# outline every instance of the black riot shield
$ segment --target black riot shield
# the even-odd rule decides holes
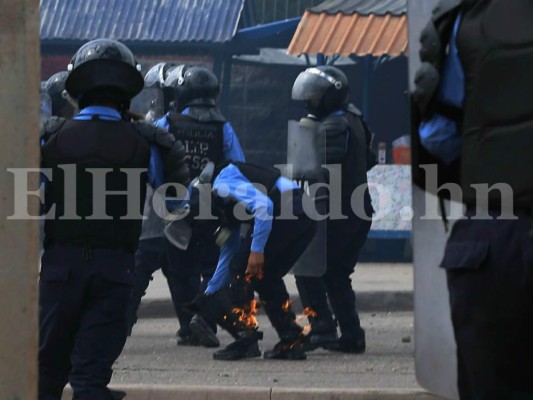
[[[415,335],[416,339],[415,354],[415,364],[417,381],[424,388],[433,393],[448,399],[458,399],[455,348],[455,344],[450,316],[449,298],[446,285],[446,276],[444,271],[438,267],[443,255],[447,237],[443,222],[439,219],[422,218],[428,211],[428,207],[437,208],[438,200],[435,195],[422,191],[418,186],[413,185],[413,245],[414,267]],[[413,90],[415,74],[420,65],[419,50],[420,34],[427,23],[438,0],[409,0],[408,6],[409,22],[409,77],[411,91]],[[414,171],[420,161],[416,150],[413,154]],[[413,121],[413,135],[418,135],[417,122]],[[449,220],[453,219],[453,215],[449,215]]]
[[[318,121],[308,118],[303,118],[299,121],[289,121],[288,130],[288,145],[286,174],[297,183],[311,198],[313,207],[304,207],[305,211],[318,220],[317,232],[314,238],[292,269],[293,275],[318,277],[323,275],[326,270],[326,226],[325,217],[328,211],[329,195],[326,186],[328,182],[328,172],[325,166],[325,150],[318,140],[317,131]]]

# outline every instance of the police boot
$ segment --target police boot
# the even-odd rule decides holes
[[[220,343],[217,337],[214,329],[212,325],[206,319],[199,315],[195,314],[192,319],[190,323],[190,328],[195,337],[198,339],[200,345],[209,348],[219,347]],[[215,326],[216,329],[216,323]]]
[[[358,330],[351,332],[342,333],[341,337],[335,342],[331,344],[324,346],[327,350],[346,353],[359,354],[366,352],[366,345],[365,332],[362,328],[358,328]]]
[[[200,341],[197,335],[191,330],[190,324],[193,313],[189,312],[184,306],[176,310],[180,327],[176,334],[177,338],[177,346],[200,346]]]
[[[214,321],[234,337],[235,341],[222,350],[215,352],[213,358],[217,360],[236,360],[246,358],[260,357],[261,353],[258,346],[258,340],[262,339],[263,334],[254,327],[248,326],[239,318],[239,314],[234,312],[234,309],[228,289],[223,289],[211,295],[202,295],[196,302],[198,306],[200,315],[206,319]]]
[[[126,396],[126,392],[115,390],[108,389],[107,391],[108,393],[107,399],[110,400],[121,400],[125,398]],[[78,400],[81,398],[73,395],[72,400]]]
[[[265,359],[296,360],[305,360],[307,357],[303,345],[305,338],[302,332],[303,330],[295,321],[295,316],[290,307],[290,303],[288,299],[278,298],[263,302],[263,306],[273,326],[276,330],[281,340],[271,350],[265,351],[263,355]]]
[[[281,336],[281,340],[275,345],[273,349],[265,351],[263,356],[265,359],[288,360],[305,360],[307,357],[303,345],[306,337],[302,333],[302,328],[296,325],[288,332]]]
[[[311,330],[309,332],[305,337],[304,346],[305,351],[312,351],[318,348],[323,348],[336,342],[338,339],[336,328],[336,326],[333,320],[330,322],[321,320],[316,317],[309,317],[309,321],[311,326]]]

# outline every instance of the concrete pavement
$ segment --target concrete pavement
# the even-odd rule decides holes
[[[358,310],[371,312],[392,311],[413,311],[413,269],[412,264],[380,264],[360,263],[352,276],[352,284],[357,294],[357,304]],[[166,280],[160,271],[157,271],[141,304],[139,318],[158,318],[175,317]],[[301,308],[293,275],[287,275],[285,279],[288,291],[297,308]]]
[[[216,361],[212,359],[213,349],[176,346],[175,333],[179,326],[173,311],[166,281],[160,272],[156,274],[143,301],[141,317],[115,366],[111,387],[128,391],[127,400],[240,400],[346,400],[350,399],[373,400],[423,400],[438,399],[423,391],[416,382],[414,364],[413,316],[412,309],[412,266],[408,264],[360,264],[352,277],[357,294],[362,323],[367,333],[367,353],[360,355],[334,353],[322,349],[309,353],[307,361],[273,361],[260,358],[233,362]],[[265,316],[260,313],[259,323],[266,336],[260,344],[262,350],[273,347],[278,338]],[[287,276],[286,281],[291,298],[298,299],[293,276]],[[226,332],[219,332],[219,337],[223,347],[232,340]],[[305,318],[299,315],[298,322],[305,326]],[[297,301],[295,309],[301,309]]]

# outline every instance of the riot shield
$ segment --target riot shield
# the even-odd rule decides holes
[[[143,215],[142,229],[140,238],[141,240],[163,237],[163,230],[165,226],[162,216],[166,215],[167,211],[164,208],[164,202],[162,201],[158,202],[154,200],[154,191],[151,185],[147,184],[147,189]],[[154,205],[160,208],[158,210],[154,209]]]
[[[319,143],[316,131],[319,123],[309,118],[303,118],[299,121],[288,121],[288,135],[287,164],[286,175],[299,184],[310,197],[314,205],[314,210],[306,210],[306,212],[313,211],[316,217],[328,213],[329,194],[325,186],[328,182],[328,171],[323,166],[325,162],[325,149]],[[326,223],[324,218],[319,218],[316,235],[292,269],[293,275],[318,277],[323,275],[326,270]]]
[[[428,208],[436,208],[438,203],[436,196],[422,191],[418,186],[413,186],[413,251],[415,280],[414,284],[415,318],[415,360],[416,376],[419,384],[430,392],[449,399],[457,399],[456,349],[450,315],[449,298],[447,289],[445,272],[439,268],[444,252],[447,235],[443,221],[438,218],[428,219],[422,217],[431,214]],[[432,11],[439,0],[409,0],[408,16],[409,24],[409,75],[410,89],[414,89],[414,76],[421,62],[418,55],[420,33],[428,21]],[[417,134],[417,128],[413,123],[413,134]],[[413,152],[413,163],[417,162]],[[453,204],[456,209],[459,205]]]

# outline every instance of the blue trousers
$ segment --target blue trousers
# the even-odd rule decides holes
[[[59,245],[51,245],[45,251],[42,257],[39,300],[40,310],[39,379],[39,400],[60,400],[65,384],[70,381],[76,400],[110,400],[110,395],[107,387],[112,375],[112,366],[122,351],[127,335],[127,312],[133,280],[134,255],[128,252],[108,249],[92,249]]]
[[[327,266],[326,271],[322,277],[313,277],[295,276],[297,287],[304,307],[309,307],[317,313],[313,326],[319,326],[322,331],[335,331],[336,329],[331,311],[328,304],[328,299],[343,336],[348,337],[357,337],[360,333],[360,320],[356,308],[356,295],[352,287],[350,276],[354,271],[360,252],[367,238],[372,222],[360,219],[352,220],[328,221],[327,230]]]
[[[446,269],[450,299],[452,319],[457,347],[459,393],[462,400],[494,400],[501,399],[512,400],[533,399],[533,253],[532,220],[530,215],[518,212],[518,220],[460,220],[454,225],[441,266]]]
[[[129,322],[130,332],[137,319],[137,313],[142,298],[145,294],[154,273],[160,268],[166,277],[174,308],[180,324],[179,336],[189,336],[190,332],[189,325],[192,315],[183,310],[183,305],[192,301],[201,290],[202,278],[206,283],[213,274],[219,255],[219,250],[213,239],[194,234],[187,250],[183,251],[174,246],[163,237],[148,239],[144,239],[139,242],[139,247],[135,255],[135,283],[129,313]]]

